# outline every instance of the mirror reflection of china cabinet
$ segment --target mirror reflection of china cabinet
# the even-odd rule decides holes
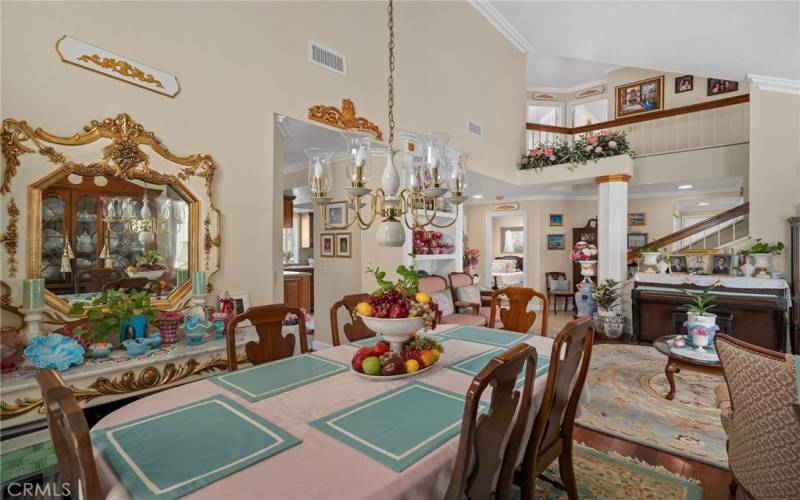
[[[104,263],[98,257],[104,242],[108,242],[114,251],[112,268],[121,272],[143,252],[144,248],[134,235],[119,236],[108,234],[103,223],[103,196],[130,196],[138,214],[141,209],[144,188],[127,180],[108,178],[102,178],[106,182],[95,182],[99,177],[84,176],[79,183],[73,183],[66,177],[43,191],[42,230],[42,266],[41,275],[46,281],[46,288],[56,293],[73,293],[96,292],[89,271],[102,268]],[[75,256],[71,261],[72,273],[61,273],[61,267],[65,235]],[[149,197],[158,196],[158,191],[148,190]]]

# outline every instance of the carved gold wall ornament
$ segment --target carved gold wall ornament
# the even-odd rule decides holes
[[[56,42],[56,50],[63,62],[67,63],[164,95],[174,97],[179,91],[179,85],[175,76],[120,55],[65,35]]]
[[[7,260],[7,264],[8,274],[10,278],[16,277],[17,269],[17,261],[16,257],[18,240],[17,225],[19,218],[20,212],[13,197],[11,197],[7,205],[8,222],[5,233],[0,234],[0,242],[4,245],[8,255]]]
[[[337,128],[355,130],[371,134],[379,141],[383,140],[383,135],[381,130],[377,125],[365,118],[357,116],[354,104],[351,99],[343,99],[341,109],[334,106],[320,105],[315,105],[309,108],[308,118]]]
[[[147,74],[137,67],[126,62],[107,57],[102,57],[97,54],[90,55],[84,54],[78,58],[79,60],[92,63],[103,68],[108,69],[123,76],[134,78],[145,83],[153,84],[160,88],[164,88],[163,84],[151,74]]]
[[[210,372],[226,370],[228,366],[228,360],[220,354],[215,354],[201,362],[191,358],[182,364],[166,363],[162,369],[152,366],[147,367],[137,373],[133,371],[128,371],[113,379],[99,377],[86,388],[70,387],[77,400],[81,402],[88,402],[100,397],[122,395],[147,390],[174,383],[186,378]],[[42,398],[17,398],[12,402],[0,401],[0,420],[7,420],[35,410],[41,412]],[[237,356],[237,362],[246,364],[247,358],[245,352],[239,352]]]

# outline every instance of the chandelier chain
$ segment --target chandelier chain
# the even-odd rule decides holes
[[[388,18],[389,40],[388,44],[389,64],[388,89],[388,110],[389,132],[389,146],[391,150],[393,144],[395,124],[393,108],[394,106],[394,78],[395,62],[394,47],[395,49],[394,32],[393,1],[389,0],[388,5]]]

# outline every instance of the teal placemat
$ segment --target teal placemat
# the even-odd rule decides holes
[[[468,326],[461,326],[441,333],[440,335],[445,338],[451,338],[503,347],[509,347],[523,341],[530,336],[528,335],[496,329]]]
[[[92,432],[92,442],[115,472],[133,499],[179,498],[299,443],[298,439],[226,397],[219,395],[134,421]]]
[[[465,396],[420,382],[412,382],[314,421],[310,425],[397,472],[401,472],[455,436],[459,434],[464,410]],[[488,405],[481,402],[481,409],[485,410]]]
[[[346,365],[313,355],[305,354],[267,363],[210,378],[209,380],[223,387],[252,402],[258,401],[275,395],[322,379],[349,369]]]
[[[507,349],[501,348],[495,348],[481,354],[471,357],[449,366],[448,369],[460,372],[474,377],[478,373],[497,355],[502,353]],[[535,379],[547,373],[549,369],[550,358],[545,356],[539,356],[537,362]],[[516,388],[521,388],[524,384],[526,367],[523,368],[517,378]]]

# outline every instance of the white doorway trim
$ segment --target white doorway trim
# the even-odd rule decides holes
[[[527,287],[528,283],[529,264],[528,253],[528,211],[497,211],[495,212],[490,212],[485,215],[485,240],[484,247],[486,250],[484,283],[487,288],[491,288],[493,283],[491,270],[494,257],[493,252],[494,247],[492,239],[493,233],[493,219],[502,217],[515,216],[522,217],[524,241],[523,252],[523,286]]]

